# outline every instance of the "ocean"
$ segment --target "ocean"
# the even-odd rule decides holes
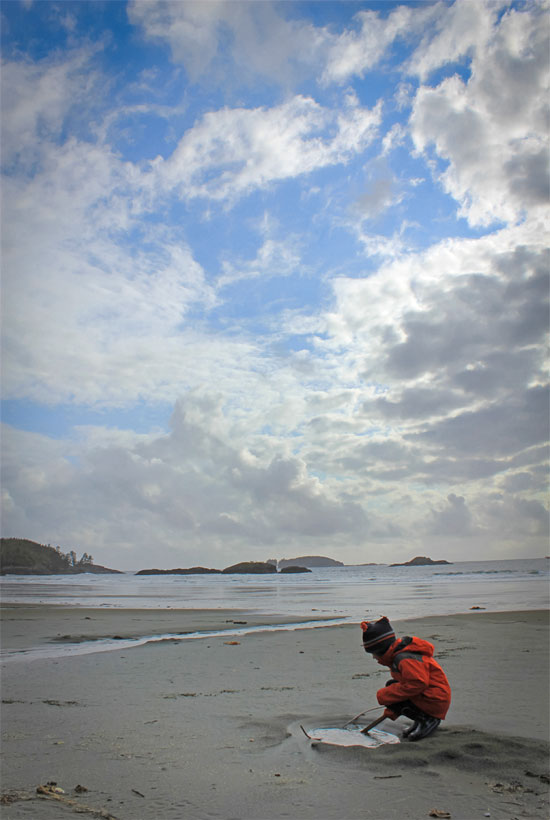
[[[468,562],[420,567],[393,567],[381,565],[317,568],[306,574],[249,575],[137,576],[132,573],[109,575],[84,574],[73,576],[5,576],[0,579],[1,603],[70,605],[83,607],[225,609],[247,610],[270,615],[343,619],[351,622],[387,614],[392,620],[464,612],[476,606],[491,611],[505,611],[529,609],[547,609],[550,602],[550,560],[542,558]]]

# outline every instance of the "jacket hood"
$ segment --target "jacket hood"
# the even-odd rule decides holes
[[[378,658],[378,662],[386,666],[391,666],[394,656],[401,651],[413,652],[421,654],[428,657],[433,657],[434,650],[434,646],[426,640],[414,636],[410,637],[406,636],[397,640],[393,643],[382,657]]]

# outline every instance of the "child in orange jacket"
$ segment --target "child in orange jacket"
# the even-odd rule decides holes
[[[391,668],[392,678],[377,693],[378,702],[386,707],[384,715],[394,720],[401,714],[413,720],[413,725],[404,731],[403,736],[412,741],[417,741],[433,733],[447,713],[451,699],[451,688],[443,670],[433,657],[434,646],[427,641],[416,637],[404,637],[398,640],[389,621],[385,616],[374,622],[362,622],[363,644],[365,651],[372,654],[380,664]]]

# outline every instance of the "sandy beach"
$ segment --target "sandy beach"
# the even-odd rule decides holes
[[[417,743],[404,742],[373,749],[312,746],[299,727],[340,726],[361,710],[376,707],[375,693],[389,675],[363,652],[358,625],[252,633],[235,639],[222,636],[197,640],[165,641],[75,657],[8,661],[2,667],[2,816],[9,820],[54,820],[79,814],[121,820],[209,820],[214,818],[252,820],[284,818],[397,820],[428,817],[433,809],[457,819],[548,818],[549,699],[548,612],[480,612],[394,623],[399,635],[416,634],[431,640],[451,683],[454,699],[447,719],[433,736]],[[116,637],[120,638],[234,628],[235,624],[282,622],[241,611],[93,609],[13,605],[2,609],[2,647],[4,651]],[[36,794],[37,786],[52,782],[65,790],[61,800]],[[386,721],[381,727],[400,735],[408,720]],[[382,713],[374,709],[364,721]]]

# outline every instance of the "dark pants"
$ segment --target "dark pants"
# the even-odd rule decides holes
[[[427,719],[433,717],[414,704],[409,700],[404,700],[404,701],[390,704],[389,708],[398,715],[402,715],[415,721],[422,721]]]

